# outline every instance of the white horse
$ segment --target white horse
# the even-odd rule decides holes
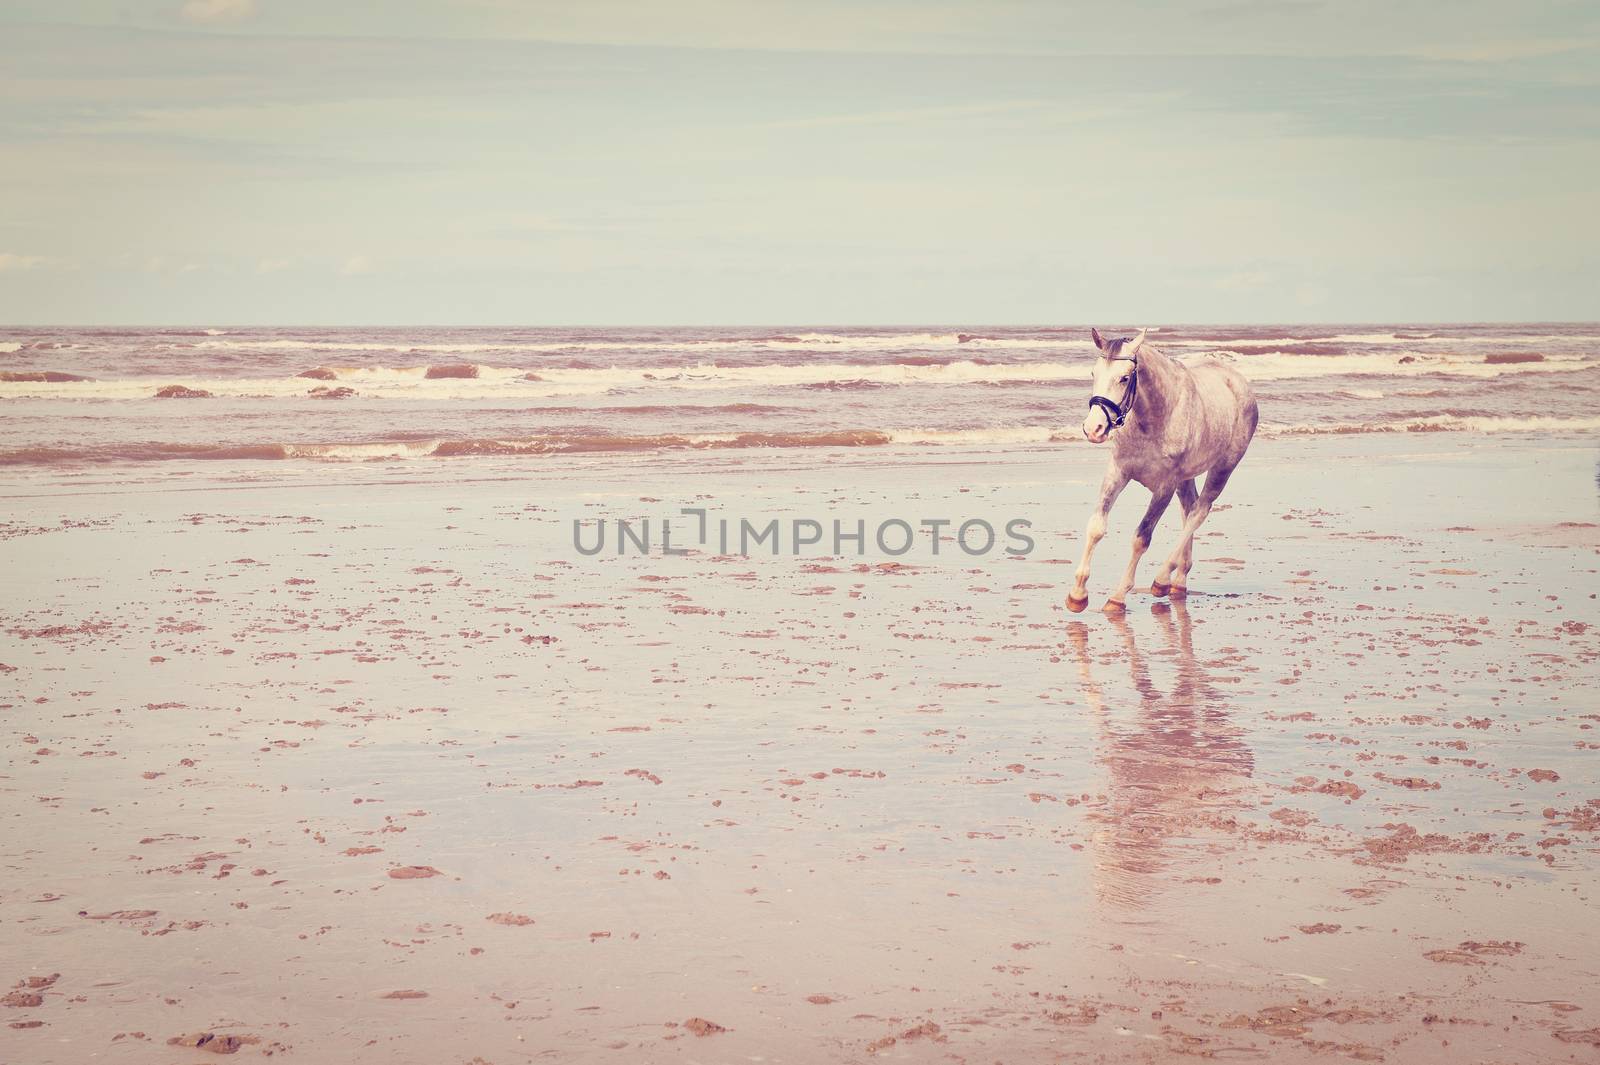
[[[1094,370],[1094,392],[1081,431],[1095,445],[1111,439],[1112,453],[1095,508],[1088,521],[1083,552],[1066,606],[1075,613],[1086,608],[1090,556],[1105,533],[1107,515],[1130,479],[1149,488],[1153,497],[1135,532],[1126,573],[1103,607],[1108,613],[1121,611],[1152,533],[1175,493],[1186,516],[1179,539],[1151,585],[1154,595],[1185,596],[1194,536],[1251,442],[1258,423],[1258,407],[1248,383],[1236,370],[1216,361],[1187,367],[1147,345],[1145,329],[1132,338],[1104,339],[1095,328],[1090,332],[1099,353]],[[1196,477],[1206,474],[1203,488],[1197,492]]]

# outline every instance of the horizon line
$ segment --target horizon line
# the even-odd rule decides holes
[[[458,323],[421,322],[399,323],[354,322],[162,322],[90,321],[41,323],[0,323],[0,330],[91,329],[121,328],[134,329],[448,329],[678,329],[711,328],[742,329],[824,327],[847,329],[982,328],[1060,330],[1085,328],[1116,319],[1108,318],[1061,324],[1038,322],[953,322],[949,321],[843,322],[793,320],[773,322],[627,322],[510,323],[504,322]],[[1351,319],[1307,320],[1279,319],[1229,320],[1196,320],[1140,327],[1158,331],[1198,326],[1340,326],[1373,325],[1411,327],[1436,326],[1453,327],[1531,325],[1569,326],[1600,325],[1600,319],[1487,319],[1465,320],[1425,319]]]

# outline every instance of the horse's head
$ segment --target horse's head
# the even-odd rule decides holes
[[[1082,425],[1083,434],[1092,443],[1103,444],[1132,411],[1138,384],[1138,357],[1145,340],[1146,330],[1142,330],[1133,338],[1104,339],[1096,328],[1090,332],[1098,352],[1093,374],[1093,392],[1090,399],[1090,409]]]

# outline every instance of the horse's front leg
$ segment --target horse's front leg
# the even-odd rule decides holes
[[[1139,562],[1149,546],[1154,529],[1170,503],[1174,490],[1170,488],[1159,488],[1153,491],[1151,501],[1133,536],[1131,555],[1123,579],[1108,599],[1102,610],[1108,613],[1117,613],[1125,610],[1125,598],[1134,583]]]
[[[1107,517],[1116,500],[1128,483],[1128,478],[1113,459],[1103,479],[1097,504],[1088,521],[1085,533],[1085,541],[1081,558],[1075,573],[1075,582],[1066,604],[1069,610],[1076,613],[1084,610],[1087,605],[1087,583],[1093,551],[1105,534]]]

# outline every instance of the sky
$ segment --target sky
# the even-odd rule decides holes
[[[1600,4],[1562,0],[1120,0],[524,0],[0,0],[0,322],[15,324],[954,324],[1535,321],[1600,319]]]

